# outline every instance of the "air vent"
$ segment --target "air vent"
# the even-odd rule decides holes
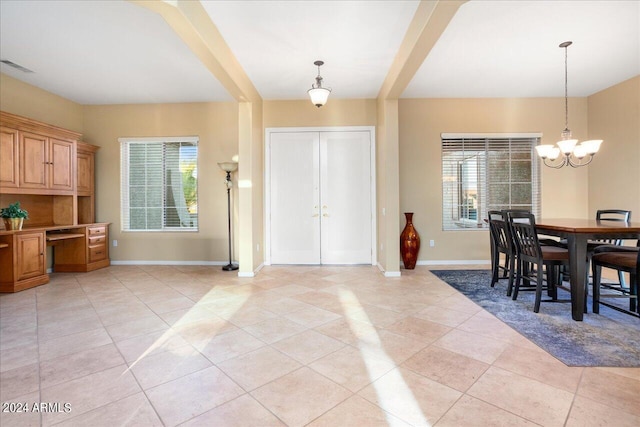
[[[26,73],[33,73],[35,72],[22,66],[11,61],[3,59],[4,60],[0,60],[0,62],[4,64],[9,66]]]

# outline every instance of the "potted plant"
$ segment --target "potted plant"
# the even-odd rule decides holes
[[[21,230],[23,223],[24,219],[28,219],[28,212],[20,207],[20,202],[18,201],[5,208],[0,208],[0,217],[3,219],[5,228],[7,230]]]

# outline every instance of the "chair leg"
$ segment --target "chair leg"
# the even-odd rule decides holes
[[[593,264],[592,266],[593,284],[593,288],[592,292],[593,294],[592,299],[593,305],[592,310],[593,308],[593,313],[599,313],[600,284],[601,282],[601,266]]]
[[[640,315],[640,305],[638,301],[638,278],[635,274],[631,274],[629,288],[631,296],[636,296],[636,298],[630,298],[630,311],[637,311]]]
[[[543,282],[542,277],[543,279],[543,272],[541,271],[544,267],[539,265],[537,275],[536,292],[534,308],[534,312],[537,313],[539,312],[542,295]],[[547,271],[548,279],[549,281],[549,277],[552,277],[552,274],[549,274],[549,271]]]
[[[516,265],[518,265],[518,270],[519,268],[519,263],[516,263],[515,255],[511,257],[509,257],[509,279],[507,291],[507,296],[511,296],[513,288],[515,271],[516,269]]]
[[[492,252],[492,278],[490,286],[494,287],[498,280],[499,270],[499,254],[497,250],[493,251]]]
[[[625,277],[624,272],[622,271],[618,271],[618,273],[619,283],[622,288],[626,288]]]
[[[524,262],[520,260],[518,260],[518,265],[515,283],[513,291],[512,299],[516,301],[519,290],[520,284],[521,283],[524,264]]]

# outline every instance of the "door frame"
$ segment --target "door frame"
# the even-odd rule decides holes
[[[264,265],[271,265],[271,230],[270,223],[271,201],[270,188],[271,180],[270,157],[270,144],[271,134],[276,133],[313,132],[340,132],[369,131],[371,140],[370,149],[370,160],[371,222],[371,265],[377,265],[377,211],[376,188],[376,155],[375,148],[376,144],[375,131],[375,126],[333,126],[331,127],[281,127],[265,128],[264,155],[264,185],[263,189],[264,193],[264,228],[265,232],[264,249]]]

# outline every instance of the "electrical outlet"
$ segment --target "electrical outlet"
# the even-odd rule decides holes
[[[118,246],[118,242],[115,238],[112,243],[113,247],[117,247]]]
[[[435,247],[435,240],[430,240],[430,247]]]

